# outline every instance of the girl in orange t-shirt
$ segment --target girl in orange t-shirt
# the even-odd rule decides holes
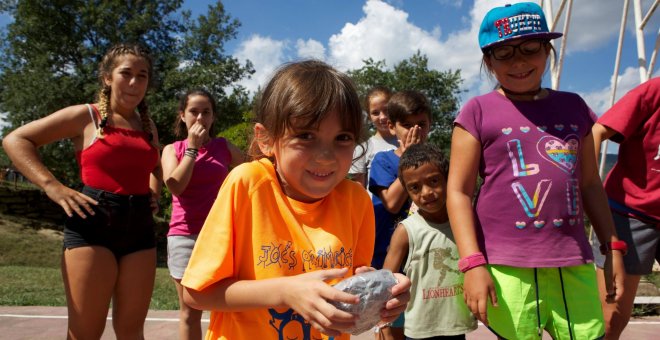
[[[279,69],[264,91],[258,108],[252,152],[258,160],[240,165],[231,172],[225,181],[198,238],[182,281],[185,302],[193,308],[212,310],[207,339],[315,339],[332,337],[349,340],[349,335],[341,333],[354,325],[357,317],[334,307],[330,302],[357,303],[358,297],[333,288],[330,284],[353,274],[369,270],[374,241],[374,217],[369,196],[360,185],[346,178],[353,159],[353,151],[362,134],[362,119],[359,101],[351,79],[320,61],[304,61],[285,65]],[[393,321],[405,309],[409,296],[410,281],[403,275],[395,274],[399,283],[392,288],[393,298],[387,302],[381,313],[382,321]]]

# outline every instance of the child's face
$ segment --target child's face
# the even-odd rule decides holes
[[[148,61],[141,57],[129,54],[118,57],[116,65],[111,74],[104,79],[106,85],[111,87],[112,104],[114,105],[113,110],[125,113],[131,112],[135,109],[145,96],[149,82],[149,65]]]
[[[378,134],[382,136],[390,136],[390,131],[388,126],[387,107],[387,100],[385,95],[381,94],[377,94],[372,97],[369,102],[369,117],[371,121],[376,129]]]
[[[430,121],[426,113],[420,113],[413,115],[407,115],[402,118],[402,120],[395,123],[388,121],[388,125],[391,133],[396,136],[399,141],[405,141],[409,133],[411,133],[414,127],[419,139],[419,143],[425,142],[428,136],[430,125]]]
[[[420,214],[427,219],[441,223],[447,221],[446,200],[446,190],[447,182],[445,177],[436,165],[429,163],[425,163],[416,168],[408,168],[402,171],[402,178],[405,183],[405,188],[413,202],[418,206]]]
[[[517,39],[495,47],[494,50],[506,46],[516,46],[513,56],[507,59],[502,60],[498,60],[491,54],[486,59],[486,64],[493,73],[502,87],[515,92],[524,92],[536,90],[541,84],[542,77],[545,70],[547,58],[550,51],[549,45],[545,44],[535,53],[527,54],[521,53],[520,49],[528,50],[536,46],[529,47],[529,45],[535,45],[540,41],[537,39]]]
[[[180,117],[185,124],[188,130],[196,123],[201,124],[208,133],[214,121],[213,107],[208,97],[201,95],[193,95],[188,98],[187,105],[185,111],[180,113]]]
[[[346,176],[351,165],[355,146],[355,136],[349,131],[342,128],[337,111],[333,111],[319,124],[318,129],[299,129],[295,131],[287,130],[282,138],[275,142],[272,149],[276,162],[276,166],[283,190],[286,195],[296,200],[304,202],[313,202],[321,199],[328,195]]]

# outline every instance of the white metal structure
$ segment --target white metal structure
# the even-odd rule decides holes
[[[646,25],[653,16],[655,11],[660,4],[660,0],[655,0],[644,16],[640,0],[633,0],[635,24],[634,27],[636,42],[638,59],[638,66],[640,78],[640,83],[647,81],[654,72],[655,65],[660,47],[660,27],[656,34],[655,45],[648,63],[646,57],[646,51],[644,37],[644,29]],[[571,11],[574,0],[562,0],[556,13],[553,15],[552,0],[541,0],[541,5],[548,19],[548,24],[550,31],[556,31],[555,27],[565,10],[566,14],[558,60],[552,54],[551,63],[551,85],[552,89],[558,89],[559,85],[571,17]],[[623,0],[623,4],[618,43],[612,80],[612,88],[610,100],[610,108],[615,102],[623,43],[626,27],[630,0]],[[602,143],[599,167],[600,178],[604,178],[604,173],[607,153],[608,141],[606,140]],[[635,303],[643,303],[638,301],[641,297],[636,297]],[[592,228],[590,228],[589,234],[589,239],[591,239]]]
[[[656,42],[648,64],[646,57],[644,37],[644,29],[660,3],[660,0],[655,0],[647,12],[646,15],[642,16],[641,0],[633,0],[635,24],[634,28],[636,40],[640,79],[640,83],[647,81],[653,73],[658,52],[660,45],[660,28],[656,35]],[[610,107],[615,101],[622,48],[630,0],[624,0],[617,52],[612,80],[612,91],[610,99]],[[606,140],[602,143],[599,172],[602,179],[604,175],[604,170],[606,158],[608,141]]]

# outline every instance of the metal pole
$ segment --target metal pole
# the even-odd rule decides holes
[[[568,0],[568,6],[564,26],[559,59],[557,68],[553,74],[554,81],[552,85],[554,90],[556,90],[559,88],[560,78],[562,70],[564,57],[566,49],[567,38],[568,34],[572,8],[573,0]]]
[[[547,1],[542,0],[541,6],[546,14],[546,19],[552,21],[548,22],[548,27],[551,27],[550,31],[554,31],[555,24],[554,23],[554,19],[559,19],[560,15],[553,16],[553,9],[551,0]],[[555,89],[556,88],[555,84],[555,80],[556,76],[555,75],[557,67],[557,58],[555,53],[550,55],[550,72],[551,88]],[[555,47],[554,41],[549,42]]]
[[[658,54],[658,50],[660,49],[660,29],[658,29],[658,33],[656,37],[656,41],[654,49],[651,55],[651,57],[649,61],[649,65],[647,73],[647,78],[650,79],[654,71],[656,59]]]
[[[627,20],[627,16],[629,5],[629,0],[624,0],[624,3],[620,28],[619,35],[617,51],[615,61],[615,65],[612,80],[612,90],[610,99],[610,103],[609,107],[613,106],[614,102],[615,102],[618,79],[620,65],[620,61],[622,52],[622,48],[625,35],[625,28]],[[600,177],[603,178],[608,144],[607,138],[602,144],[600,159],[599,170]]]
[[[658,5],[660,4],[660,0],[656,0],[653,5],[652,5],[644,18],[638,28],[643,30],[645,26],[650,19]]]
[[[645,48],[643,32],[642,25],[642,19],[641,0],[634,0],[633,5],[634,3],[635,30],[637,43],[638,60],[640,79],[641,84],[647,80],[648,80],[647,73],[647,64],[645,54]]]
[[[556,25],[560,18],[564,8],[567,1],[568,0],[562,0],[562,2],[561,2],[558,10],[553,20],[550,24],[550,30],[551,32],[555,31],[555,29]],[[552,13],[552,10],[551,5],[549,5],[550,11],[549,13]],[[551,15],[550,18],[552,18]]]

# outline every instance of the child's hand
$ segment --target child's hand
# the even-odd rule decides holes
[[[375,271],[376,269],[372,267],[368,266],[359,266],[361,267],[357,267],[354,271],[354,274],[359,274],[372,271]]]
[[[478,266],[467,271],[464,276],[464,299],[467,306],[477,319],[488,327],[487,310],[488,298],[494,307],[497,307],[497,298],[494,284],[489,272],[488,271],[485,266]]]
[[[195,122],[188,131],[188,147],[191,148],[199,149],[207,138],[209,133],[200,122]]]
[[[49,198],[54,202],[60,205],[64,210],[68,217],[72,217],[74,213],[85,219],[89,215],[96,215],[92,207],[94,205],[98,205],[98,202],[90,197],[82,193],[72,189],[58,182],[54,182],[54,183],[43,188]]]
[[[419,144],[421,141],[421,129],[422,128],[417,125],[415,125],[407,131],[403,139],[404,140],[399,140],[399,143],[402,150],[402,153],[409,147],[414,144]]]
[[[623,295],[624,289],[625,269],[623,261],[623,254],[617,250],[609,252],[606,256],[604,267],[605,284],[607,293],[606,298],[606,302],[611,303],[618,302],[622,295]]]
[[[341,334],[343,330],[348,329],[354,325],[357,317],[347,312],[338,309],[327,301],[337,301],[352,304],[357,304],[359,300],[357,296],[343,292],[332,287],[324,281],[329,279],[342,278],[347,272],[347,268],[342,269],[335,269],[321,270],[289,277],[285,281],[286,283],[282,290],[284,304],[293,309],[307,320],[315,328],[321,332],[331,336],[337,336]]]
[[[409,290],[411,286],[411,282],[409,278],[402,274],[398,273],[393,273],[398,283],[392,287],[392,298],[386,302],[385,307],[381,312],[381,318],[383,322],[392,322],[396,320],[401,313],[405,311],[407,304],[410,299],[410,294]]]

